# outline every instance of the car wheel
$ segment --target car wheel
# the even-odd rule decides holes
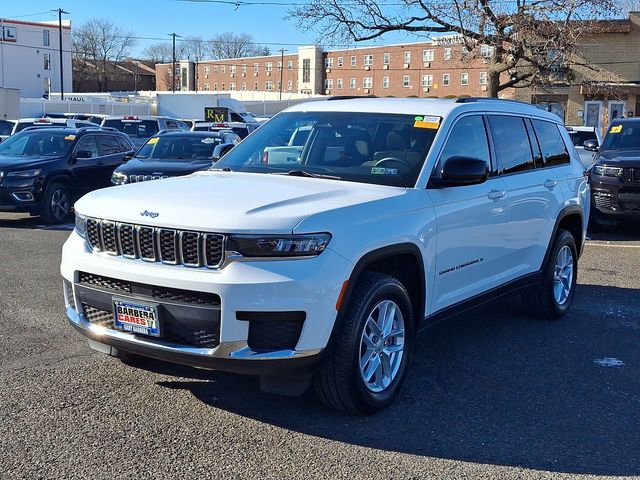
[[[45,191],[41,212],[41,216],[46,223],[53,224],[63,223],[68,218],[71,211],[72,202],[69,190],[63,183],[53,183],[48,185]]]
[[[399,392],[405,377],[413,347],[415,335],[413,313],[410,298],[404,286],[394,277],[379,273],[365,272],[359,279],[346,310],[336,326],[335,341],[327,357],[314,376],[314,388],[321,401],[332,408],[350,413],[369,414],[387,407]]]
[[[578,258],[575,240],[567,230],[559,230],[554,242],[549,259],[543,270],[543,278],[542,283],[523,295],[523,299],[528,308],[538,317],[551,320],[558,319],[567,313],[573,300],[577,279],[577,268]]]

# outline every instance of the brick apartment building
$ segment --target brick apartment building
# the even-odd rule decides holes
[[[368,95],[406,97],[485,96],[487,89],[487,60],[481,56],[492,56],[489,48],[483,48],[480,56],[466,56],[457,36],[447,36],[428,42],[326,51],[317,46],[300,47],[297,54],[205,61],[197,63],[181,61],[176,63],[176,90],[189,91],[256,91],[336,95]],[[172,63],[156,65],[158,90],[171,90],[171,75]],[[282,90],[279,82],[282,72]]]
[[[605,129],[612,119],[621,116],[640,116],[640,12],[631,12],[628,19],[601,21],[597,32],[582,38],[579,46],[579,55],[569,61],[564,73],[570,75],[565,84],[560,83],[552,87],[518,90],[515,98],[534,103],[543,103],[563,117],[567,125],[586,125]]]

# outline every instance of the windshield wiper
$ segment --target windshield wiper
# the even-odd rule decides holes
[[[302,177],[319,178],[341,180],[341,177],[337,176],[330,175],[318,174],[302,170],[291,170],[286,172],[274,172],[274,174],[281,175],[285,175]]]
[[[232,171],[229,167],[226,167],[222,168],[210,168],[207,170],[212,171],[217,171],[230,172]]]

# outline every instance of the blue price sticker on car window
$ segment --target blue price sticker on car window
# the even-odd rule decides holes
[[[380,167],[372,167],[371,172],[371,174],[388,175],[396,175],[398,170],[396,169]]]

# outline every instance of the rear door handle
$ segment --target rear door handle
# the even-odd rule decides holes
[[[544,187],[550,189],[550,190],[557,186],[558,182],[555,180],[546,180],[544,183]]]
[[[503,190],[501,191],[494,189],[487,193],[487,197],[490,199],[494,200],[498,200],[502,198],[506,195],[506,191]]]

